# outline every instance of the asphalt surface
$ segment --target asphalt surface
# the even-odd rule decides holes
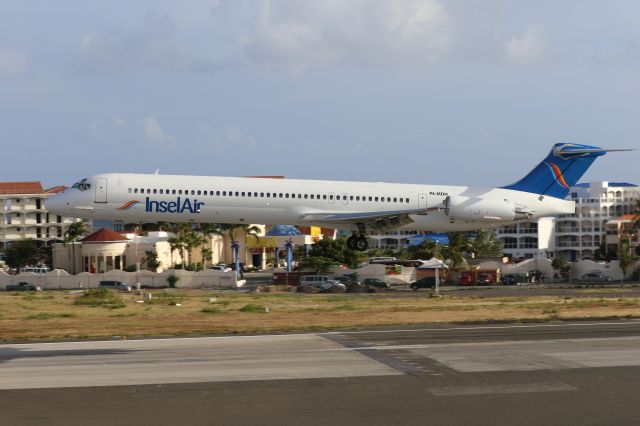
[[[0,425],[150,424],[383,425],[397,424],[478,425],[640,425],[640,321],[622,320],[566,323],[459,326],[445,325],[378,330],[261,336],[212,337],[124,341],[6,344],[0,347]]]

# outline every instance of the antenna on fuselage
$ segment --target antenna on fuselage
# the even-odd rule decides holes
[[[155,170],[154,175],[158,175],[160,170],[159,168]]]

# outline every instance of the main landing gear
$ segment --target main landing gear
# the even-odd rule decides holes
[[[353,233],[354,234],[347,239],[347,247],[352,250],[362,251],[366,251],[368,248],[368,242],[365,236],[365,229],[364,225],[358,224],[359,234]]]

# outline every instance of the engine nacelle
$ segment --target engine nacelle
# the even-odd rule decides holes
[[[452,221],[457,220],[484,222],[504,222],[530,219],[533,215],[532,211],[521,205],[516,204],[507,200],[496,200],[476,198],[472,198],[460,196],[449,196],[445,201],[445,214],[450,217]]]

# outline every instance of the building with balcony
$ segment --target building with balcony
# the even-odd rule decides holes
[[[625,214],[632,214],[636,209],[637,202],[640,197],[640,186],[629,183],[598,181],[600,182],[580,183],[573,187],[568,198],[576,202],[576,213],[549,218],[544,218],[534,221],[522,222],[516,225],[505,226],[498,229],[498,238],[504,243],[505,253],[515,258],[545,257],[549,258],[558,257],[572,261],[577,261],[594,257],[596,251],[604,246],[607,233],[607,223]],[[618,243],[611,241],[612,245]]]
[[[62,241],[67,228],[72,222],[71,218],[48,213],[44,208],[44,203],[47,198],[56,193],[61,191],[65,188],[60,186],[45,190],[39,182],[0,182],[0,252],[4,252],[14,241],[29,239],[35,240],[38,246],[48,245],[56,241]]]

